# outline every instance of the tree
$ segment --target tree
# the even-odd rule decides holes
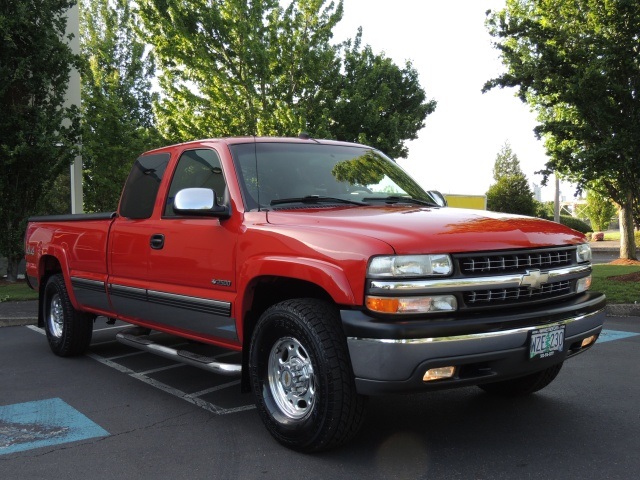
[[[157,105],[159,125],[163,134],[174,141],[213,136],[244,135],[297,135],[304,130],[322,130],[308,118],[318,116],[313,110],[322,110],[331,99],[326,85],[335,82],[339,75],[339,64],[334,47],[329,44],[332,28],[342,16],[342,4],[324,6],[324,0],[294,1],[284,10],[277,0],[262,0],[251,2],[243,0],[222,0],[214,3],[203,0],[141,0],[139,4],[147,42],[154,46],[161,72],[160,81],[164,96]]]
[[[435,110],[436,102],[427,100],[426,95],[420,86],[417,73],[409,61],[402,70],[382,54],[374,54],[370,46],[361,47],[362,30],[360,28],[354,42],[347,41],[343,60],[344,72],[340,79],[339,89],[335,96],[337,100],[334,110],[328,114],[332,120],[329,124],[329,130],[333,138],[366,144],[374,146],[392,157],[407,158],[408,151],[403,141],[417,138],[417,132],[423,127],[426,116]]]
[[[510,143],[506,141],[497,155],[494,165],[493,172],[493,178],[497,181],[503,177],[513,175],[523,175],[517,155],[513,152]]]
[[[608,196],[619,205],[622,231],[620,257],[636,259],[632,209],[638,205],[640,178],[640,123],[638,119],[640,108],[640,69],[638,36],[640,32],[640,3],[629,1],[578,0],[571,2],[554,2],[538,0],[507,0],[506,9],[489,14],[487,23],[507,70],[504,74],[487,82],[483,91],[496,87],[517,87],[520,99],[536,111],[539,123],[535,131],[544,140],[549,159],[543,172],[546,178],[554,171],[583,188],[594,182],[601,182]]]
[[[156,95],[152,94],[151,78],[154,74],[153,58],[146,53],[145,44],[137,38],[135,30],[138,26],[127,0],[86,0],[81,11],[81,48],[84,62],[82,85],[83,102],[82,106],[83,120],[82,126],[85,211],[108,211],[116,209],[123,184],[130,170],[133,160],[142,152],[161,145],[161,141],[154,127],[152,102]]]
[[[610,199],[601,194],[596,190],[591,189],[587,191],[586,201],[587,199],[587,212],[592,228],[594,232],[603,231],[607,229],[610,223],[612,218],[616,213],[616,209]]]
[[[505,143],[496,157],[493,170],[493,175],[496,183],[491,185],[487,193],[487,208],[492,211],[525,215],[530,216],[535,216],[538,210],[538,206],[535,200],[527,179],[521,170],[519,161],[516,154],[511,149],[509,142]]]
[[[487,193],[487,209],[491,211],[510,213],[531,216],[535,216],[536,212],[536,205],[530,188],[527,180],[524,175],[512,175],[499,178],[495,184],[491,185]]]
[[[8,260],[8,279],[15,281],[17,274],[17,266],[23,255],[23,240],[27,217],[36,211],[39,200],[63,170],[68,169],[76,154],[79,130],[79,118],[77,106],[65,107],[64,102],[72,66],[77,65],[77,59],[67,44],[65,36],[67,11],[76,3],[68,0],[14,0],[0,3],[0,30],[3,36],[0,51],[0,179],[0,251]]]
[[[213,136],[242,135],[269,135],[296,136],[304,130],[314,137],[366,142],[395,156],[407,156],[403,141],[415,137],[425,118],[435,108],[435,103],[426,101],[415,71],[408,62],[403,70],[382,55],[375,55],[368,46],[361,50],[359,33],[354,43],[332,45],[333,29],[342,17],[342,1],[336,3],[323,0],[291,0],[285,8],[278,0],[223,0],[216,2],[200,0],[141,0],[139,4],[147,42],[153,45],[161,72],[160,82],[164,94],[156,106],[159,127],[164,135],[174,141]]]

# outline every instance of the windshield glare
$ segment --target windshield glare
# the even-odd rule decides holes
[[[377,151],[367,147],[312,144],[283,143],[232,144],[231,149],[241,173],[245,200],[249,209],[269,207],[274,200],[300,199],[309,196],[328,197],[361,202],[373,202],[391,197],[412,198],[429,202],[434,200],[411,177],[392,161]]]

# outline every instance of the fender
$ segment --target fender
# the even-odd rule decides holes
[[[54,257],[60,266],[69,298],[74,308],[80,310],[80,306],[77,301],[72,287],[67,253],[63,247],[59,245],[48,245],[41,253],[38,262],[38,282],[42,290],[46,286],[43,282],[46,273],[45,266],[46,257]]]
[[[283,256],[262,256],[249,259],[243,263],[238,276],[242,281],[238,286],[238,292],[242,297],[236,304],[243,310],[237,313],[237,318],[243,318],[247,307],[244,300],[248,286],[257,278],[267,276],[282,277],[306,281],[317,285],[326,291],[336,304],[351,305],[360,303],[353,291],[345,271],[334,264],[318,259]]]

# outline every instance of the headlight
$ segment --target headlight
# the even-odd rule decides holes
[[[580,263],[587,262],[592,260],[592,256],[591,249],[590,245],[586,244],[579,244],[576,251],[577,257],[577,262]]]
[[[445,254],[438,254],[436,255],[416,255],[384,256],[374,257],[370,262],[367,273],[369,277],[379,278],[390,277],[404,277],[445,276],[451,274],[453,268],[450,256]]]

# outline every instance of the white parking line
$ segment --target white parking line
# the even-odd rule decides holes
[[[255,405],[247,405],[226,409],[201,399],[200,396],[234,386],[239,384],[240,380],[229,382],[197,392],[189,394],[166,384],[146,376],[147,374],[178,367],[184,366],[184,364],[179,363],[169,366],[142,372],[136,372],[112,360],[116,359],[126,357],[145,352],[141,351],[114,357],[106,358],[89,351],[86,355],[104,365],[117,370],[145,383],[186,401],[194,405],[217,415],[223,415],[255,409]],[[25,327],[43,335],[47,335],[43,329],[33,325],[28,325]],[[111,343],[113,342],[101,342],[98,344]]]
[[[240,384],[240,380],[235,380],[237,381],[234,381],[223,384],[203,390],[189,394],[188,396],[193,397],[198,397],[220,390],[233,386],[239,385]]]
[[[185,364],[181,363],[177,363],[167,366],[153,369],[141,372],[138,372],[139,374],[146,375],[172,369],[188,366]]]

